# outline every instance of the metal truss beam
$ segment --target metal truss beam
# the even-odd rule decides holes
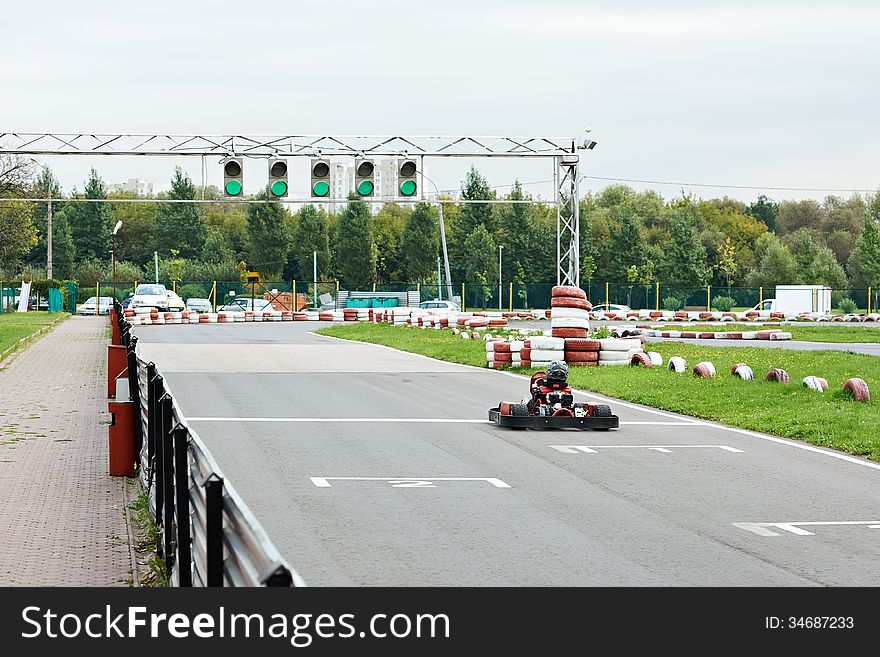
[[[0,136],[0,153],[37,156],[62,155],[187,156],[302,157],[363,156],[501,157],[556,157],[576,152],[576,141],[572,138],[531,137],[403,136],[321,136],[207,135],[55,133],[24,133],[2,132]]]
[[[578,167],[579,156],[575,154],[559,157],[556,162],[557,200],[557,284],[579,286],[580,282],[579,234],[580,230],[579,218]]]

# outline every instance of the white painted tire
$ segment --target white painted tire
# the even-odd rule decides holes
[[[807,376],[802,381],[802,385],[807,389],[822,393],[828,386],[827,382],[824,378],[813,376]]]
[[[565,342],[564,338],[558,338],[547,336],[536,336],[529,339],[531,349],[544,350],[548,349],[553,350],[564,350]]]
[[[597,364],[600,366],[629,366],[629,360],[602,360],[601,357]]]
[[[617,361],[630,362],[632,355],[628,351],[600,351],[599,359],[605,361]]]
[[[663,358],[659,353],[651,351],[653,352],[647,352],[646,356],[647,355],[651,361],[652,365],[658,367],[663,365]]]
[[[532,348],[531,353],[531,359],[534,361],[545,361],[550,362],[556,360],[564,360],[564,351],[560,350],[552,350],[536,349]]]
[[[677,356],[673,356],[668,360],[667,365],[667,369],[674,372],[679,374],[684,373],[687,369],[687,363],[685,359],[681,357]]]
[[[570,328],[589,329],[589,320],[585,318],[568,318],[564,317],[562,318],[555,318],[551,319],[551,328]]]
[[[631,347],[631,342],[627,340],[615,338],[604,338],[599,340],[600,346],[600,351],[614,352],[612,351],[628,352]]]
[[[734,369],[733,375],[741,379],[750,381],[754,380],[754,373],[751,367],[747,365],[743,364]]]
[[[717,374],[714,366],[711,362],[703,361],[694,366],[693,371],[694,376],[702,378],[712,378]]]
[[[551,320],[564,319],[564,318],[589,320],[589,311],[583,309],[566,307],[555,307],[551,309]]]

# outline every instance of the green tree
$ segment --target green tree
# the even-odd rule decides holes
[[[678,215],[672,221],[670,227],[670,238],[663,251],[663,257],[659,264],[659,274],[664,285],[700,287],[707,284],[709,272],[706,266],[706,251],[703,245],[697,237],[693,223],[687,215]]]
[[[102,201],[107,198],[105,186],[94,167],[90,172],[83,195],[79,196],[74,192],[74,198],[97,199],[97,202],[86,202],[72,203],[66,218],[69,224],[74,245],[77,261],[96,259],[102,261],[110,261],[110,237],[114,221],[114,212],[112,206]]]
[[[282,271],[287,259],[289,243],[284,224],[286,211],[281,203],[276,202],[268,203],[249,203],[247,210],[247,225],[252,247],[251,259],[248,264],[261,274],[265,281],[280,281]],[[267,188],[255,196],[255,200],[264,201],[270,198]]]
[[[536,267],[534,246],[537,241],[537,237],[533,217],[533,206],[528,203],[517,202],[500,206],[498,214],[499,239],[505,246],[505,263],[504,272],[515,273],[520,269],[526,272],[534,271]],[[516,180],[510,193],[506,198],[512,201],[525,201],[530,200],[523,192],[521,183]],[[582,218],[580,231],[584,232],[584,222]]]
[[[810,233],[803,229],[795,233],[791,242],[791,247],[797,267],[798,278],[795,282],[805,284],[819,284],[838,289],[846,287],[847,282],[844,270],[838,263],[832,251],[825,245],[814,241]]]
[[[206,263],[217,265],[232,263],[235,261],[235,254],[229,247],[221,231],[214,227],[208,227],[206,231],[206,237],[204,247],[201,254],[201,260]]]
[[[0,269],[11,275],[17,274],[17,269],[25,257],[38,241],[38,235],[33,223],[32,208],[25,202],[5,202],[0,205]]]
[[[194,203],[161,203],[159,207],[155,231],[158,250],[163,254],[169,254],[173,248],[185,259],[199,257],[202,251],[207,234],[205,222],[200,208]],[[195,188],[190,178],[177,166],[171,182],[171,190],[166,197],[171,200],[195,200]]]
[[[331,260],[327,217],[325,212],[312,205],[305,205],[298,213],[298,222],[291,243],[290,253],[288,259],[288,278],[311,281],[313,274],[313,261],[315,252],[317,252],[318,275],[325,278],[328,274]]]
[[[485,308],[492,286],[492,282],[496,280],[498,275],[496,245],[494,241],[484,225],[479,224],[466,239],[464,244],[465,250],[465,277],[468,283],[477,285],[476,303]]]
[[[764,195],[760,195],[757,200],[751,204],[746,208],[745,213],[761,221],[771,230],[775,230],[779,209],[779,205]]]
[[[371,235],[375,248],[376,270],[376,281],[380,283],[388,283],[399,279],[402,274],[402,263],[400,259],[400,242],[405,225],[412,211],[409,207],[404,207],[395,203],[386,203],[379,212],[371,216]]]
[[[726,281],[728,292],[729,293],[733,278],[736,275],[738,268],[736,257],[736,249],[732,243],[730,237],[726,237],[723,243],[717,245],[718,257],[718,269]]]
[[[375,255],[370,227],[370,214],[367,205],[351,197],[338,219],[336,244],[337,270],[343,284],[350,286],[366,285],[375,278]]]
[[[405,280],[413,282],[427,282],[434,278],[436,259],[439,249],[439,236],[436,209],[429,204],[424,202],[416,205],[408,217],[404,226],[400,241],[400,259]]]
[[[853,286],[860,287],[880,287],[880,230],[876,221],[870,214],[866,214],[862,230],[848,262],[848,267]]]
[[[610,241],[607,251],[609,262],[607,274],[613,282],[622,282],[627,280],[629,270],[633,265],[638,270],[642,268],[646,260],[646,244],[642,232],[640,219],[628,213],[622,216],[617,226],[612,225],[610,231]]]
[[[493,219],[493,209],[491,204],[483,203],[463,203],[459,206],[459,211],[456,217],[449,217],[450,237],[450,263],[453,279],[459,279],[465,276],[466,264],[465,241],[480,224],[485,227],[490,235],[495,235],[495,223]],[[495,193],[489,185],[487,180],[472,166],[469,170],[462,185],[461,196],[463,200],[469,201],[490,200],[495,198]],[[444,208],[444,219],[446,220],[448,216]]]
[[[789,249],[773,233],[768,233],[759,238],[756,248],[761,254],[756,269],[751,272],[748,277],[749,286],[756,287],[761,286],[771,288],[779,284],[790,284],[798,279],[797,264]]]
[[[44,277],[47,264],[48,208],[48,204],[44,203],[33,204],[34,225],[38,234],[38,241],[28,254],[26,260],[27,264],[35,266],[42,270]],[[30,188],[28,195],[34,198],[59,198],[62,194],[60,185],[49,167],[44,165]],[[55,202],[53,206],[53,263],[58,251],[58,245],[56,239],[58,228],[55,217],[63,207],[63,203]],[[66,261],[71,254],[63,253],[61,258]],[[55,277],[56,272],[52,271]]]

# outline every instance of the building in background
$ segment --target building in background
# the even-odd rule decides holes
[[[133,192],[142,197],[151,197],[170,190],[170,184],[163,182],[154,182],[143,179],[129,179],[123,183],[115,183],[107,184],[107,192]]]

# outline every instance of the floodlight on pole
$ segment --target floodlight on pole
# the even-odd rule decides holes
[[[453,294],[446,240],[444,219],[443,214],[443,206],[439,199],[439,190],[436,184],[432,179],[425,175],[424,171],[417,172],[434,187],[437,198],[436,202],[438,209],[438,213],[440,228],[441,244],[443,256],[447,290],[447,296],[448,300],[452,301]]]
[[[112,232],[111,239],[112,271],[113,269],[113,297],[114,303],[116,302],[117,286],[115,247],[116,236],[123,223],[121,220],[118,220]],[[98,296],[98,305],[100,305],[100,299]]]

